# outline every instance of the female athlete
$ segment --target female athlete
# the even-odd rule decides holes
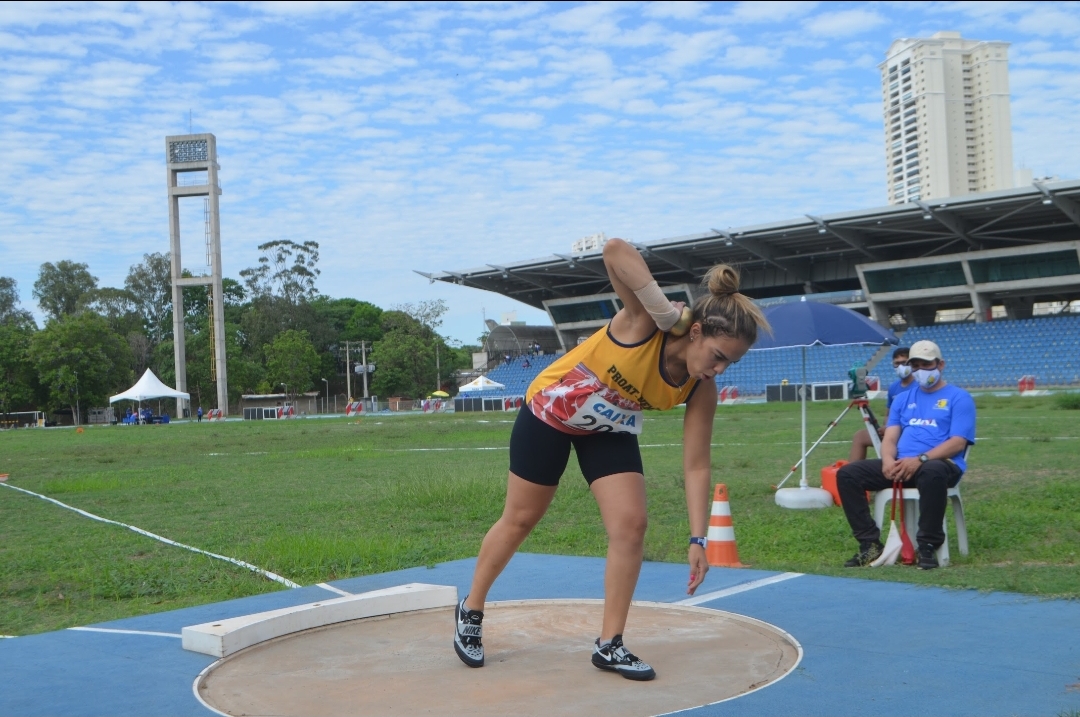
[[[591,660],[595,666],[637,681],[655,678],[654,669],[625,648],[622,636],[643,559],[643,546],[647,523],[645,482],[638,442],[644,410],[666,410],[685,402],[683,453],[685,491],[691,531],[688,558],[690,566],[689,595],[701,585],[709,568],[705,548],[710,484],[710,444],[717,397],[714,377],[739,360],[755,342],[758,329],[769,327],[757,306],[739,291],[739,274],[729,265],[717,265],[706,276],[708,293],[697,300],[692,310],[666,299],[637,250],[622,240],[611,239],[602,253],[610,281],[623,306],[608,325],[543,370],[527,390],[526,403],[515,421],[510,442],[510,468],[504,513],[483,538],[469,594],[457,605],[454,647],[461,660],[471,667],[483,666],[482,620],[488,590],[549,507],[573,445],[582,472],[598,504],[608,538],[603,623]]]

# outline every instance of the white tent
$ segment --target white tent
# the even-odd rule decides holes
[[[110,397],[110,404],[123,400],[141,401],[156,398],[179,398],[190,399],[189,393],[178,391],[166,385],[148,368],[136,384],[126,391]]]
[[[482,375],[469,383],[459,387],[459,392],[468,391],[481,391],[488,390],[505,389],[504,385],[494,381]]]

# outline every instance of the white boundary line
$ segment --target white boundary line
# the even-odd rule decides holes
[[[228,657],[218,658],[208,665],[197,675],[192,684],[193,693],[197,701],[208,710],[222,717],[231,717],[233,716],[218,710],[205,701],[199,692],[199,686],[205,676],[221,663],[228,659]]]
[[[143,635],[174,638],[182,638],[181,634],[147,631],[116,629],[85,627],[71,627],[66,630],[105,633],[120,634]]]
[[[316,586],[323,589],[337,594],[341,596],[350,596],[354,594],[335,587],[326,583],[318,583]]]
[[[729,588],[674,602],[675,605],[694,606],[721,598],[799,577],[804,574],[792,572],[788,572],[747,582]]]
[[[167,544],[228,562],[258,573],[274,581],[292,588],[298,588],[302,586],[286,578],[243,561],[213,553],[168,539],[137,527],[101,517],[66,504],[41,494],[13,486],[5,482],[0,485],[39,498],[97,521],[119,526]]]

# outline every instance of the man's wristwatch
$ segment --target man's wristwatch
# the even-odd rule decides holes
[[[707,537],[693,537],[693,536],[689,538],[689,544],[694,545],[694,544],[698,545],[704,549],[708,548],[707,547]]]
[[[924,453],[918,456],[919,459],[921,463],[926,463],[929,459],[928,455]]]

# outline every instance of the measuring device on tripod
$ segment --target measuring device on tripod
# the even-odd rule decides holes
[[[835,420],[831,422],[818,440],[813,444],[793,467],[787,476],[775,487],[778,491],[802,465],[813,451],[841,421],[848,412],[854,408],[858,410],[862,417],[865,426],[877,455],[881,456],[881,439],[878,432],[880,425],[869,405],[867,394],[866,370],[864,366],[860,365],[852,368],[849,372],[852,383],[850,394],[852,398],[848,405]]]

